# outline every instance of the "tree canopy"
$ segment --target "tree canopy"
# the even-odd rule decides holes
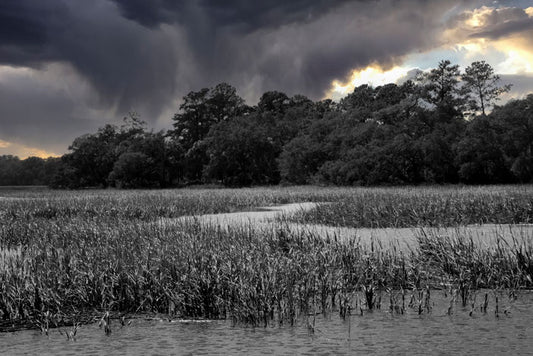
[[[401,84],[388,84],[376,87],[362,84],[337,103],[329,99],[315,102],[301,95],[290,96],[278,91],[265,92],[255,106],[248,106],[233,87],[225,83],[187,93],[173,119],[173,129],[166,132],[154,132],[147,129],[145,123],[134,113],[127,117],[122,126],[106,125],[92,133],[74,139],[67,154],[60,158],[45,160],[33,157],[23,160],[10,156],[0,156],[0,184],[48,184],[55,187],[111,187],[127,188],[179,186],[189,184],[221,184],[229,186],[246,186],[284,183],[293,184],[377,185],[462,183],[469,184],[533,182],[533,93],[523,99],[512,100],[502,106],[495,105],[500,95],[510,90],[510,86],[501,86],[491,66],[484,62],[474,62],[461,73],[460,68],[449,61],[440,61],[437,67]]]

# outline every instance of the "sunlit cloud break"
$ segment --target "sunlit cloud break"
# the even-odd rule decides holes
[[[0,155],[12,155],[17,156],[22,159],[30,157],[48,158],[49,157],[58,157],[61,155],[41,149],[11,142],[0,140]]]
[[[387,70],[383,70],[380,66],[374,64],[360,70],[354,70],[352,73],[350,78],[344,83],[338,80],[334,80],[332,83],[332,89],[327,93],[326,97],[336,99],[344,96],[353,91],[357,87],[363,85],[368,85],[374,87],[380,86],[391,83],[396,83],[402,78],[406,77],[409,71],[413,70],[414,68],[401,67],[397,66]]]
[[[395,58],[396,67],[384,68],[378,64],[373,64],[364,68],[354,69],[346,79],[338,78],[332,81],[330,88],[326,93],[325,97],[337,100],[353,91],[355,87],[366,84],[374,87],[390,83],[398,83],[399,80],[407,78],[410,71],[417,70],[426,71],[437,65],[440,60],[449,59],[464,69],[473,62],[483,60],[492,65],[497,73],[501,75],[522,75],[528,78],[533,71],[533,6],[525,9],[506,6],[483,6],[475,9],[458,12],[449,19],[438,36],[433,41],[434,45],[409,55]],[[513,91],[506,98],[518,97],[524,93]]]
[[[4,148],[8,148],[10,145],[10,143],[6,141],[0,140],[0,149]]]

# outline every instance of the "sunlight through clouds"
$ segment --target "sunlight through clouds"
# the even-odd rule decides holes
[[[354,70],[351,75],[351,78],[344,83],[338,80],[332,81],[332,90],[325,96],[329,98],[339,98],[346,95],[354,90],[354,88],[366,84],[375,87],[384,85],[390,83],[396,83],[401,78],[405,77],[409,71],[414,68],[408,68],[396,66],[387,70],[383,70],[379,65],[371,65],[361,70]]]
[[[533,8],[523,9],[505,7],[504,8],[483,7],[461,14],[465,19],[463,23],[459,21],[457,25],[445,31],[443,37],[445,43],[454,43],[455,48],[462,51],[465,59],[475,58],[482,55],[487,61],[493,65],[498,73],[503,74],[529,73],[533,71],[531,64],[533,60],[532,38],[533,32],[530,19],[533,14]],[[495,60],[503,57],[503,60]]]
[[[6,141],[4,141],[0,139],[0,149],[9,147],[10,145],[10,143]]]
[[[29,157],[38,157],[42,158],[55,157],[59,157],[60,155],[45,150],[16,143],[7,141],[0,139],[0,155],[12,155],[17,156],[22,159]]]
[[[435,47],[403,57],[399,64],[392,69],[384,70],[378,65],[372,65],[360,70],[354,70],[350,76],[344,80],[340,79],[332,81],[331,87],[326,96],[333,99],[338,99],[351,92],[355,87],[365,84],[377,86],[389,83],[395,83],[413,69],[428,70],[435,66],[440,60],[449,59],[453,62],[459,64],[463,69],[474,61],[484,60],[493,66],[497,73],[502,75],[533,74],[533,7],[526,8],[482,6],[482,7],[457,13],[449,18],[439,37],[435,39]]]

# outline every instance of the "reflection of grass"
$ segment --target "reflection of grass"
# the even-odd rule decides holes
[[[301,211],[293,215],[290,220],[302,223],[318,224],[353,227],[409,227],[432,226],[453,226],[490,223],[501,224],[533,223],[533,186],[511,186],[504,187],[432,188],[386,188],[354,189],[348,192],[338,201],[331,204],[322,204],[313,209],[306,211]]]
[[[5,251],[0,268],[0,318],[10,323],[34,320],[40,326],[50,318],[57,321],[59,315],[79,315],[96,310],[126,313],[157,312],[188,318],[225,318],[254,325],[265,325],[275,322],[293,324],[300,316],[323,311],[335,310],[343,316],[390,304],[390,311],[402,313],[411,308],[419,313],[431,313],[430,287],[450,286],[456,299],[470,302],[479,288],[515,290],[532,286],[533,247],[527,240],[516,237],[508,247],[499,242],[491,249],[477,250],[468,239],[420,236],[420,247],[406,253],[376,243],[366,248],[354,240],[338,241],[333,235],[328,238],[281,223],[273,229],[258,230],[249,225],[224,228],[203,225],[196,221],[181,221],[170,226],[144,223],[161,216],[178,216],[187,212],[210,212],[302,200],[330,200],[351,190],[315,190],[301,188],[292,193],[287,189],[155,192],[102,192],[48,194],[46,199],[0,203],[0,251]]]

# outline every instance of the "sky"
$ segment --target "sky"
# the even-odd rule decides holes
[[[436,67],[440,60],[448,59],[464,68],[474,61],[483,60],[492,65],[504,83],[514,83],[512,90],[505,99],[522,97],[533,90],[533,0],[276,0],[91,0],[0,0],[0,154],[47,157],[64,154],[75,137],[91,132],[108,123],[118,124],[128,112],[135,111],[154,130],[169,129],[182,97],[188,93],[223,82],[233,85],[249,105],[256,104],[262,93],[271,90],[282,91],[289,95],[302,94],[314,100],[328,98],[339,99],[361,84],[380,85],[404,80],[417,70],[426,70]]]

